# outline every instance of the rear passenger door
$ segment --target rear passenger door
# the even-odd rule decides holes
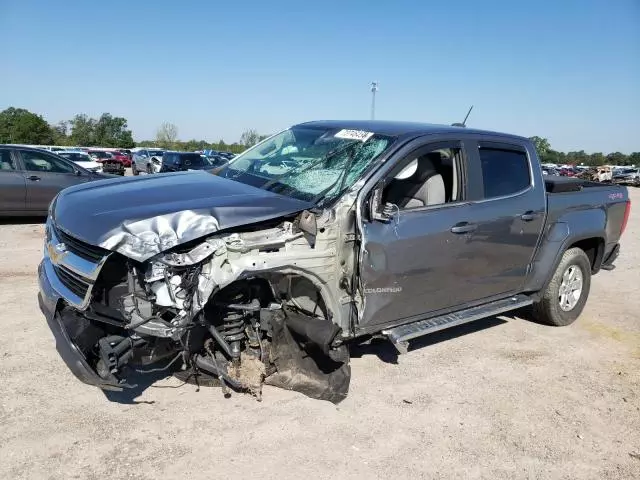
[[[11,149],[5,148],[0,148],[0,212],[19,212],[24,211],[26,198],[26,181],[23,174],[19,169],[14,155]]]
[[[469,178],[482,178],[481,190],[477,194],[479,198],[469,205],[469,213],[475,228],[469,240],[474,246],[474,253],[479,256],[473,262],[478,269],[476,277],[468,277],[468,281],[474,282],[473,288],[480,297],[487,297],[519,292],[522,288],[545,222],[546,202],[546,192],[543,185],[541,172],[532,169],[533,152],[528,151],[524,144],[498,139],[494,141],[479,137],[466,142],[471,161]]]

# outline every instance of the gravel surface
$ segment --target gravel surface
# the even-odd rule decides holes
[[[156,377],[155,382],[128,393],[107,395],[76,380],[55,351],[53,338],[37,306],[36,267],[41,257],[43,224],[6,221],[0,224],[0,302],[4,329],[0,342],[0,479],[187,478],[191,479],[244,478],[466,478],[512,479],[517,478],[640,479],[640,253],[640,208],[634,208],[615,272],[603,272],[594,277],[590,299],[580,319],[570,327],[554,328],[511,317],[499,317],[456,328],[414,342],[412,352],[399,358],[385,342],[353,349],[351,390],[347,399],[338,406],[267,386],[261,402],[239,393],[226,400],[218,389],[181,385],[177,379]],[[631,190],[632,200],[640,206],[640,189]]]

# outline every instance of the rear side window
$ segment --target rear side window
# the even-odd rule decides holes
[[[522,191],[529,187],[531,182],[528,157],[524,151],[516,150],[480,147],[479,152],[481,160],[485,199],[511,195]]]
[[[194,154],[185,154],[181,155],[181,159],[183,164],[186,166],[200,166],[205,165],[205,161],[204,160],[200,154]]]

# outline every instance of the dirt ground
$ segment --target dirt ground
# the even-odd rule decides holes
[[[304,478],[483,478],[640,479],[640,189],[630,190],[635,204],[615,272],[603,272],[594,277],[590,299],[581,318],[570,327],[554,328],[511,317],[492,318],[415,341],[412,352],[399,358],[387,343],[353,349],[351,390],[347,399],[338,406],[267,386],[261,403],[240,393],[225,400],[219,389],[182,385],[174,378],[156,378],[152,385],[122,394],[105,394],[76,380],[57,354],[51,334],[37,306],[36,267],[41,257],[43,228],[40,223],[0,223],[0,301],[3,330],[0,341],[0,479],[129,479]]]

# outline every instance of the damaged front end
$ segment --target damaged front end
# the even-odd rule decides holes
[[[350,307],[337,286],[344,277],[336,249],[339,227],[327,219],[319,229],[313,213],[306,212],[231,233],[217,233],[173,248],[142,261],[84,243],[55,225],[52,219],[48,219],[45,257],[40,267],[41,305],[56,336],[58,348],[69,367],[82,381],[107,389],[119,389],[133,386],[129,380],[133,372],[173,371],[179,378],[201,384],[219,384],[223,390],[247,391],[260,399],[263,383],[301,392],[311,397],[338,402],[347,396],[350,378],[349,355],[344,341],[349,333],[343,332],[344,314]],[[51,301],[54,291],[60,301]]]

